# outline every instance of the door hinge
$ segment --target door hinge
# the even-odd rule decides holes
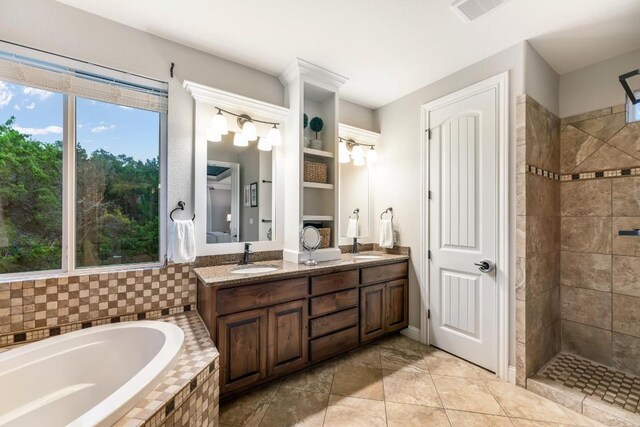
[[[428,250],[428,258],[430,261],[431,257],[431,252],[432,251]]]
[[[430,319],[431,317],[430,313],[430,309],[428,309],[427,312],[427,318]]]
[[[431,200],[432,198],[432,193],[429,189],[428,194],[428,199]]]
[[[426,129],[427,136],[428,140],[431,140],[432,136],[432,134],[431,129]]]

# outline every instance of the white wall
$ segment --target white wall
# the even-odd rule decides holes
[[[508,70],[510,71],[509,83],[510,101],[509,112],[510,122],[511,170],[515,170],[515,97],[524,92],[524,67],[525,43],[521,43],[466,68],[378,109],[376,113],[384,141],[380,148],[379,161],[376,166],[376,182],[375,213],[389,206],[394,207],[394,223],[399,233],[399,245],[411,247],[410,289],[409,293],[410,307],[410,325],[420,328],[420,319],[421,301],[427,297],[420,294],[418,279],[419,275],[419,259],[425,255],[420,252],[420,158],[421,154],[420,145],[423,130],[420,129],[420,109],[423,104]],[[511,276],[511,346],[510,364],[514,365],[515,357],[514,287],[515,245],[515,232],[509,241],[512,249]],[[511,203],[511,228],[515,231],[515,203]],[[510,192],[512,201],[515,200],[515,174],[512,178]],[[374,231],[377,235],[378,223]]]
[[[363,106],[341,99],[339,103],[339,109],[340,123],[375,132],[379,132],[379,127],[375,115],[373,111]]]
[[[525,45],[525,92],[534,99],[554,114],[559,117],[559,76],[531,45],[527,42]]]
[[[626,103],[625,93],[618,79],[619,75],[640,68],[640,49],[583,68],[560,76],[560,117],[562,118],[611,106]],[[640,89],[640,78],[636,77],[631,80],[633,89]]]

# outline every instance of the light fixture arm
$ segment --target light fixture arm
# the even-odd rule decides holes
[[[276,128],[281,124],[277,122],[264,121],[252,118],[252,117],[246,114],[237,114],[219,107],[215,107],[218,111],[218,113],[224,112],[225,113],[238,118],[238,123],[244,124],[244,122],[249,121],[259,123],[272,125]]]
[[[339,142],[343,142],[350,148],[357,145],[374,148],[376,147],[372,144],[359,143],[352,139],[348,139],[340,137],[339,138]]]

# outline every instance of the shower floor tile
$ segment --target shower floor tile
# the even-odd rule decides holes
[[[546,366],[538,375],[545,378],[561,384],[566,387],[577,390],[584,394],[633,413],[640,414],[640,378],[590,361],[570,354],[561,353]]]

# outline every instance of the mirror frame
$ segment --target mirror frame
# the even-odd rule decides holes
[[[222,108],[240,114],[248,114],[255,119],[276,122],[280,123],[279,129],[284,134],[290,109],[185,80],[183,86],[193,97],[195,101],[194,112],[194,155],[193,198],[195,206],[194,211],[196,215],[195,226],[197,256],[204,256],[239,253],[243,252],[245,243],[252,243],[252,250],[261,251],[283,250],[284,234],[284,144],[272,149],[273,169],[272,211],[273,240],[269,241],[219,243],[206,244],[207,198],[206,194],[207,180],[206,168],[208,161],[207,148],[209,143],[206,138],[207,130],[213,116],[217,111],[215,107]],[[235,121],[228,119],[230,131],[237,127]]]

